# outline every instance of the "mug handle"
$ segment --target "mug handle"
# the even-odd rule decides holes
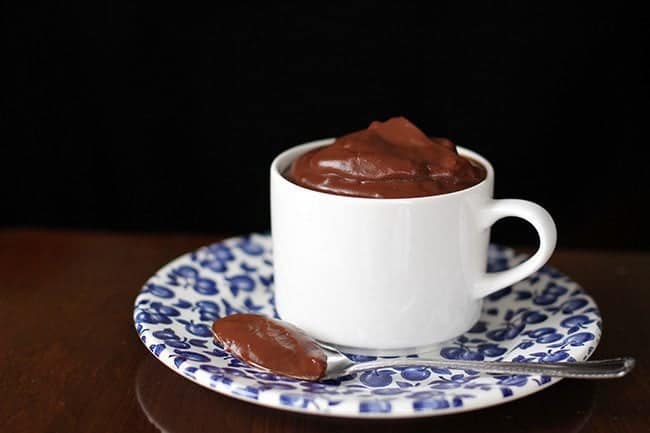
[[[482,229],[489,229],[497,220],[510,216],[522,218],[532,224],[536,230],[539,238],[539,247],[535,254],[524,262],[508,270],[494,273],[484,273],[474,287],[474,297],[482,298],[496,291],[511,285],[525,278],[536,271],[544,265],[550,257],[555,247],[557,235],[555,224],[551,216],[545,209],[533,202],[515,199],[501,199],[499,200],[492,200],[479,212],[479,224]]]

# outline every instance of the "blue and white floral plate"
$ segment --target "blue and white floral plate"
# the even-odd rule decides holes
[[[201,385],[226,395],[261,405],[298,412],[342,417],[385,418],[429,416],[461,412],[503,403],[537,392],[559,380],[545,376],[480,374],[474,371],[424,368],[383,369],[316,383],[297,380],[268,373],[244,364],[224,351],[212,341],[210,326],[215,319],[235,313],[248,312],[277,317],[274,307],[271,239],[269,235],[253,234],[245,237],[231,238],[180,257],[165,266],[149,279],[135,300],[134,313],[135,326],[140,339],[159,360],[176,372]],[[454,359],[532,362],[585,360],[593,353],[601,334],[601,318],[595,302],[574,282],[553,268],[545,267],[527,279],[486,298],[480,320],[468,333],[431,349],[434,355]],[[526,258],[509,249],[492,245],[489,252],[488,270],[497,271],[513,266]],[[376,358],[356,356],[359,360]]]

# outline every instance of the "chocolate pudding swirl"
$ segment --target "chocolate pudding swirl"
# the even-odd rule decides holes
[[[486,176],[486,170],[477,163],[459,156],[454,143],[444,138],[430,138],[404,117],[396,117],[384,122],[373,121],[368,129],[357,131],[336,139],[333,144],[311,150],[295,160],[285,175],[290,180],[298,185],[319,191],[342,195],[375,198],[403,198],[428,196],[448,193],[468,188],[481,182]]]

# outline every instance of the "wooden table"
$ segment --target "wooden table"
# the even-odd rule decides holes
[[[153,358],[137,338],[132,322],[132,301],[144,281],[163,264],[187,251],[217,240],[220,236],[116,234],[91,232],[0,230],[0,432],[64,432],[173,432],[367,432],[447,432],[650,432],[650,312],[650,253],[557,250],[551,262],[583,285],[598,301],[604,320],[604,333],[596,357],[611,357],[625,354],[637,357],[637,368],[624,379],[598,382],[567,380],[537,394],[507,404],[470,413],[409,421],[371,421],[343,420],[287,413],[227,398],[200,387],[175,374]]]

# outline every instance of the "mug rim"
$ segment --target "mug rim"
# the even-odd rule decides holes
[[[456,191],[441,194],[413,197],[387,198],[363,197],[336,194],[317,190],[309,188],[296,184],[285,177],[280,170],[279,164],[290,156],[294,156],[291,162],[296,158],[312,149],[330,144],[334,142],[336,138],[326,138],[303,143],[289,148],[283,151],[274,158],[271,164],[271,176],[288,187],[307,193],[314,193],[333,200],[356,201],[386,203],[394,202],[402,203],[413,201],[439,200],[465,194],[482,187],[494,178],[494,170],[490,162],[484,157],[478,153],[462,146],[456,146],[459,155],[465,157],[471,158],[481,164],[486,170],[486,177],[478,183],[468,188]]]

